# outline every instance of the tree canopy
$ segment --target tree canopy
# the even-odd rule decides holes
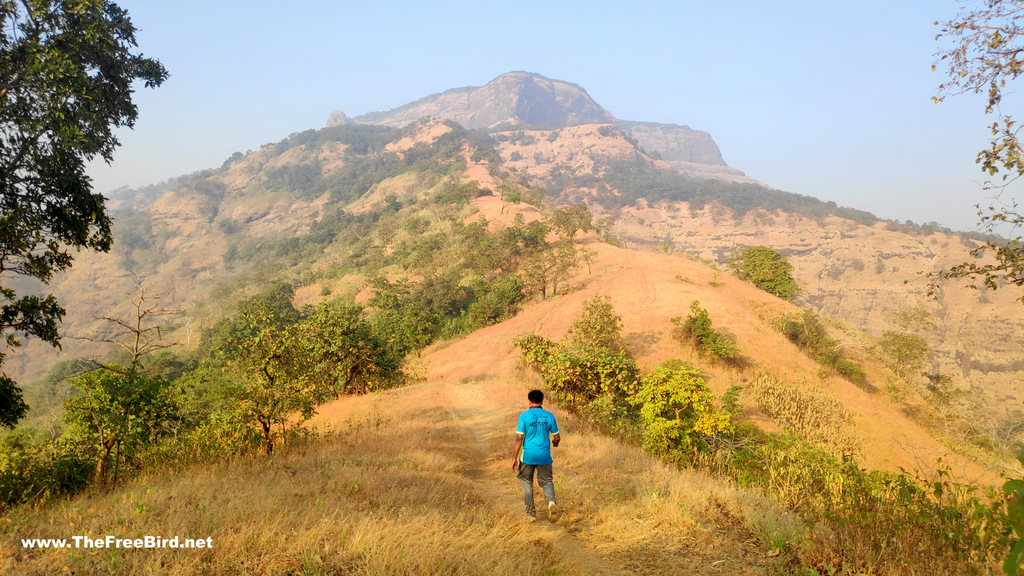
[[[989,146],[979,152],[976,161],[989,177],[1001,176],[985,183],[985,189],[998,191],[993,205],[978,209],[980,224],[986,231],[998,233],[1010,229],[1008,241],[989,240],[971,252],[976,258],[991,257],[983,261],[966,262],[939,273],[939,278],[968,278],[994,290],[1004,283],[1024,287],[1024,244],[1018,232],[1024,224],[1024,213],[1014,198],[1004,195],[1007,186],[1024,175],[1024,160],[1018,135],[1020,128],[1010,112],[1002,108],[1003,94],[1009,82],[1024,74],[1024,3],[1020,0],[988,0],[980,4],[967,5],[951,20],[936,23],[942,30],[935,38],[948,40],[952,43],[938,52],[939,60],[931,68],[945,67],[946,79],[939,87],[934,100],[939,103],[948,96],[969,93],[986,95],[984,112],[996,116],[990,127],[992,138]]]
[[[792,300],[799,292],[799,288],[795,280],[792,276],[793,266],[776,250],[767,246],[739,247],[726,264],[734,271],[740,279],[747,281],[764,290],[786,300]]]
[[[30,277],[46,283],[57,272],[67,269],[73,262],[72,249],[110,250],[111,222],[101,194],[95,193],[85,170],[86,163],[98,157],[110,162],[119,143],[113,130],[134,125],[138,111],[132,99],[136,80],[148,87],[160,86],[168,74],[158,60],[146,58],[136,51],[135,30],[126,11],[104,0],[81,0],[73,2],[58,0],[0,1],[0,129],[0,334],[5,337],[7,350],[20,345],[20,337],[36,337],[57,347],[59,343],[58,325],[65,312],[53,296],[19,295],[11,286],[12,277]],[[0,425],[12,427],[27,410],[20,389],[12,379],[5,374],[0,375]]]

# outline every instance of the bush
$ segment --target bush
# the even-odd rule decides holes
[[[613,350],[624,348],[621,333],[622,326],[621,317],[615,313],[609,297],[596,296],[584,302],[584,310],[568,329],[567,339],[571,346],[603,348]]]
[[[641,377],[639,392],[628,401],[639,408],[640,421],[643,431],[643,446],[650,452],[675,459],[700,449],[703,443],[702,438],[733,432],[731,418],[727,413],[714,411],[714,396],[697,370],[681,362],[670,360],[657,367],[654,371]]]
[[[60,495],[75,493],[87,487],[92,480],[95,462],[76,453],[71,446],[62,442],[50,442],[37,446],[31,437],[15,432],[4,437],[0,442],[0,508],[11,507],[30,502],[43,500]]]
[[[738,357],[738,350],[734,342],[713,329],[712,322],[706,309],[700,307],[699,301],[691,301],[690,313],[684,321],[679,317],[672,318],[671,322],[678,327],[672,333],[678,340],[691,340],[701,353],[720,360],[731,361]]]
[[[791,300],[800,292],[796,281],[792,276],[793,266],[779,252],[772,248],[765,246],[739,248],[729,259],[727,266],[735,272],[740,279],[747,281],[764,290],[786,300]]]
[[[840,352],[841,342],[837,339],[829,337],[824,324],[818,316],[812,310],[804,310],[799,319],[784,318],[777,323],[777,327],[786,337],[823,366],[832,367],[838,373],[852,382],[857,383],[865,383],[866,376],[862,369],[854,363],[841,357]]]
[[[522,352],[521,363],[538,370],[547,385],[569,409],[580,410],[604,396],[619,400],[636,393],[639,375],[635,364],[622,349],[613,351],[606,348],[584,345],[568,348],[535,334],[525,334],[516,339],[515,344]]]

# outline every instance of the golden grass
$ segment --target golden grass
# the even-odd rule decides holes
[[[799,525],[789,513],[759,495],[698,472],[676,469],[599,433],[552,407],[560,419],[564,441],[556,451],[555,481],[564,516],[557,526],[548,524],[545,514],[535,525],[525,522],[518,484],[508,467],[516,418],[531,382],[525,374],[503,384],[491,379],[466,378],[464,382],[431,382],[404,390],[344,400],[326,408],[319,422],[334,425],[320,440],[289,448],[272,459],[238,460],[210,466],[198,466],[180,476],[147,475],[109,493],[82,496],[38,509],[20,509],[4,517],[0,531],[0,573],[21,574],[556,574],[762,574],[770,567],[766,552],[801,536]],[[145,536],[213,538],[212,550],[120,549],[27,550],[21,547],[21,538],[101,537],[109,534],[125,539]]]
[[[323,440],[270,460],[241,461],[196,469],[179,478],[143,477],[112,493],[74,499],[39,511],[23,510],[6,517],[3,527],[4,539],[0,553],[0,573],[53,574],[71,570],[79,573],[158,574],[499,574],[540,573],[561,567],[561,560],[549,549],[533,547],[534,539],[510,511],[486,502],[462,474],[467,462],[459,455],[457,422],[446,411],[410,409],[351,423]],[[21,548],[20,538],[69,538],[74,534],[127,537],[150,535],[213,538],[212,550],[101,550],[29,551]]]

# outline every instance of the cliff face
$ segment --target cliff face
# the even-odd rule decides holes
[[[726,166],[717,145],[708,132],[695,130],[684,126],[646,122],[618,121],[618,126],[631,134],[646,152],[657,152],[661,159],[670,164],[677,163],[689,163]]]
[[[452,120],[469,129],[492,128],[503,124],[539,127],[559,128],[595,124],[614,124],[634,138],[644,150],[677,170],[696,178],[762,184],[748,177],[741,171],[727,165],[710,134],[684,126],[646,122],[620,121],[594,101],[584,89],[577,85],[525,72],[511,72],[498,77],[484,86],[458,88],[429,96],[389,111],[373,112],[352,118],[337,110],[331,113],[326,126],[356,123],[401,127],[420,119],[430,117]]]
[[[369,113],[352,119],[357,123],[366,123],[393,126],[402,126],[424,117],[437,117],[452,120],[469,129],[487,128],[503,123],[550,126],[555,127],[614,123],[616,118],[597,104],[580,86],[525,72],[511,72],[498,77],[484,86],[459,88],[430,96],[390,111]]]

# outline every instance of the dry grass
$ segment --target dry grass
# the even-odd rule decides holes
[[[548,547],[536,546],[536,539],[510,511],[487,502],[464,474],[468,462],[460,456],[458,423],[445,410],[412,408],[349,423],[321,441],[271,460],[244,461],[195,469],[180,478],[141,478],[111,494],[77,498],[39,511],[22,510],[4,519],[0,572],[16,574],[55,574],[70,570],[78,573],[159,574],[499,574],[542,573],[563,568],[563,561]],[[213,550],[114,550],[25,551],[20,544],[20,538],[67,538],[77,535],[213,537]]]
[[[701,473],[673,468],[599,433],[557,411],[565,440],[556,452],[556,486],[565,515],[558,525],[525,523],[517,482],[507,469],[515,421],[528,381],[500,384],[490,379],[468,379],[461,383],[433,382],[401,391],[343,400],[325,410],[320,422],[336,424],[321,440],[289,449],[272,460],[243,460],[196,468],[179,477],[144,476],[111,493],[78,497],[37,510],[23,509],[4,517],[0,537],[0,572],[14,574],[617,574],[765,574],[766,551],[801,536],[796,520],[777,505],[757,495]],[[148,535],[213,538],[211,550],[25,550],[21,538],[69,538],[74,535],[107,536],[124,538]]]
[[[826,450],[838,458],[860,454],[861,450],[860,442],[851,433],[852,413],[833,395],[805,382],[799,385],[783,382],[771,375],[763,374],[755,380],[751,388],[754,397],[761,409],[780,424],[797,432],[806,440]]]

